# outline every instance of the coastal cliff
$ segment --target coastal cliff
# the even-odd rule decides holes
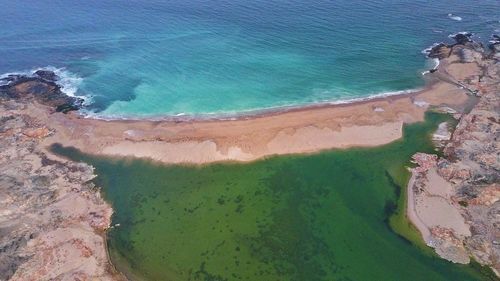
[[[469,34],[458,34],[454,45],[441,44],[434,47],[432,55],[441,59],[455,57],[455,63],[465,67],[478,66],[481,70],[477,75],[462,77],[453,82],[459,84],[474,96],[475,103],[469,111],[462,114],[455,114],[459,123],[447,139],[440,134],[435,139],[444,146],[442,156],[417,153],[412,159],[418,166],[412,170],[412,179],[409,185],[408,216],[422,234],[425,242],[436,250],[437,254],[444,258],[457,263],[469,263],[471,257],[482,265],[490,266],[496,274],[500,275],[500,95],[500,42],[496,35],[492,39],[489,52],[483,49],[482,45],[472,41]]]

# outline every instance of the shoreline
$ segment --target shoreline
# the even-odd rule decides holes
[[[1,280],[28,280],[57,279],[61,276],[71,279],[85,280],[91,277],[101,280],[124,280],[110,267],[106,251],[106,230],[109,226],[113,211],[109,203],[104,201],[96,187],[91,181],[95,177],[92,166],[67,160],[53,159],[44,150],[41,141],[53,132],[43,124],[22,112],[22,104],[0,104],[0,146],[4,148],[0,153],[0,164],[2,168],[0,174],[2,206],[0,210],[0,226],[4,231],[0,241],[2,249],[2,264],[0,274]]]
[[[469,47],[449,51],[450,54],[458,53],[464,61],[477,62],[481,70],[474,79],[457,79],[456,84],[464,88],[472,86],[476,89],[468,92],[475,93],[476,99],[470,108],[458,116],[456,124],[450,127],[449,123],[440,124],[432,139],[442,152],[434,154],[416,153],[412,157],[416,167],[410,169],[411,177],[407,186],[407,193],[406,217],[420,233],[425,243],[435,251],[440,257],[455,263],[467,264],[472,261],[491,268],[490,278],[497,278],[500,274],[497,220],[491,214],[497,213],[500,201],[498,146],[497,138],[500,131],[498,105],[499,96],[500,52],[500,42],[495,42],[490,45],[491,53],[487,53],[470,41]]]
[[[91,112],[85,112],[85,107],[91,103],[92,96],[82,95],[75,95],[77,91],[78,86],[83,78],[76,76],[64,67],[55,67],[50,65],[43,67],[37,67],[27,70],[0,74],[0,86],[7,86],[10,77],[20,76],[25,77],[37,77],[37,71],[50,72],[56,75],[59,79],[50,80],[61,86],[62,93],[69,97],[78,99],[79,109],[71,113],[86,119],[108,121],[112,122],[119,121],[140,121],[163,122],[193,122],[216,121],[227,121],[244,120],[291,112],[318,109],[339,106],[347,106],[360,103],[401,97],[415,95],[428,90],[435,84],[439,82],[439,78],[433,77],[429,75],[437,71],[442,67],[443,59],[442,54],[439,54],[439,48],[444,46],[452,48],[465,42],[473,42],[471,38],[474,34],[466,32],[458,32],[447,36],[456,42],[450,45],[443,42],[435,43],[421,51],[427,60],[433,60],[435,65],[431,68],[426,70],[421,73],[423,85],[419,87],[406,89],[373,93],[366,96],[334,100],[313,101],[301,103],[279,105],[270,107],[248,109],[235,112],[183,113],[173,114],[164,113],[148,116],[134,115],[122,116],[118,115],[114,116],[106,116]],[[77,82],[66,82],[69,80],[79,81]],[[69,87],[69,90],[64,90],[65,87]]]
[[[368,147],[386,144],[401,138],[403,124],[417,122],[423,120],[424,113],[431,107],[440,107],[451,112],[462,112],[469,98],[465,91],[447,81],[443,81],[442,76],[446,76],[449,63],[444,59],[437,73],[428,74],[426,86],[419,91],[360,100],[349,103],[331,104],[317,104],[265,112],[223,120],[217,119],[185,119],[181,117],[174,117],[170,120],[139,120],[123,119],[106,120],[83,117],[78,112],[46,114],[47,123],[55,125],[58,133],[46,142],[48,147],[51,143],[59,143],[64,146],[73,146],[87,153],[108,156],[143,157],[168,164],[184,163],[193,164],[200,164],[223,161],[253,161],[267,156],[300,153],[308,153],[335,148]],[[476,66],[457,71],[461,78],[469,76],[479,70]],[[44,110],[34,109],[36,115],[44,115]],[[77,134],[73,132],[86,130],[86,133]]]
[[[415,197],[413,189],[416,179],[416,173],[410,171],[411,175],[409,180],[406,186],[407,196],[406,211],[405,213],[408,220],[415,226],[417,230],[420,234],[424,242],[427,244],[428,240],[429,240],[430,232],[425,224],[421,220],[417,215],[416,211],[415,202]]]
[[[235,112],[185,113],[172,114],[164,113],[147,116],[136,115],[132,114],[127,116],[106,116],[91,112],[89,113],[85,112],[85,106],[89,105],[88,100],[92,100],[92,96],[82,95],[75,95],[78,86],[83,78],[76,76],[64,67],[55,67],[50,65],[43,67],[35,67],[30,70],[26,70],[14,72],[7,72],[0,75],[0,86],[8,85],[4,80],[14,76],[35,77],[36,72],[41,71],[53,72],[56,76],[63,79],[53,81],[60,85],[62,90],[69,84],[69,91],[61,91],[66,95],[70,97],[79,99],[84,106],[72,113],[86,119],[109,121],[113,122],[118,121],[185,122],[192,122],[238,120],[243,120],[297,111],[309,110],[326,107],[343,106],[360,103],[417,94],[427,90],[434,84],[438,82],[435,78],[429,78],[429,74],[431,74],[439,69],[442,62],[440,58],[436,57],[436,48],[443,46],[454,47],[455,45],[463,43],[462,38],[457,36],[465,36],[470,39],[473,34],[466,32],[458,32],[447,37],[457,42],[449,44],[443,42],[435,43],[421,51],[427,60],[433,60],[435,65],[431,68],[426,70],[421,73],[423,85],[419,87],[406,89],[373,93],[366,96],[334,100],[313,101],[301,103],[279,105],[270,107],[247,109]],[[66,80],[78,80],[76,84],[68,82]]]
[[[290,112],[303,111],[325,108],[331,108],[341,106],[348,106],[367,102],[398,98],[407,96],[416,95],[424,91],[426,91],[438,82],[435,78],[429,77],[430,71],[437,70],[437,66],[422,73],[422,77],[424,85],[420,87],[401,90],[383,92],[375,93],[362,97],[333,100],[326,100],[284,105],[279,105],[271,107],[250,109],[236,112],[220,112],[193,114],[192,113],[166,114],[162,114],[147,116],[136,115],[122,116],[102,116],[96,113],[85,111],[85,107],[78,109],[70,113],[84,119],[107,121],[111,122],[126,121],[176,122],[192,122],[215,121],[229,121],[244,120],[281,114]],[[0,80],[15,76],[36,77],[35,71],[48,71],[60,75],[64,68],[59,68],[48,66],[34,69],[30,71],[12,72],[6,73],[0,76]],[[82,99],[84,107],[88,98],[90,97],[74,95],[74,90],[69,93],[62,91],[67,96],[73,98]],[[0,85],[1,86],[8,86],[8,82]],[[59,80],[54,80],[55,84],[59,84]]]
[[[60,86],[63,93],[69,97],[80,99],[83,106],[79,110],[75,110],[72,114],[76,114],[81,117],[87,119],[107,121],[145,121],[158,122],[162,121],[171,122],[190,122],[238,120],[243,120],[297,111],[310,110],[321,108],[339,106],[347,106],[354,104],[390,98],[395,98],[410,95],[417,94],[430,88],[436,81],[430,81],[427,74],[438,69],[439,63],[434,67],[421,73],[423,85],[419,87],[400,90],[377,92],[361,97],[356,97],[343,99],[312,101],[279,105],[268,107],[247,109],[235,112],[184,113],[173,114],[165,113],[147,116],[137,115],[132,114],[123,116],[117,115],[100,115],[94,112],[86,112],[85,106],[89,105],[88,100],[93,98],[91,96],[79,95],[75,95],[77,85],[70,85],[70,92],[64,91],[65,84],[64,80],[80,80],[83,78],[77,77],[73,77],[73,73],[62,76],[62,73],[66,71],[64,67],[59,68],[51,66],[33,68],[29,71],[9,72],[0,75],[0,86],[5,86],[9,85],[1,80],[15,76],[36,77],[35,73],[38,71],[45,71],[52,72],[60,78],[65,77],[61,80],[53,80]],[[426,60],[437,60],[427,56]]]
[[[84,100],[66,96],[57,84],[57,76],[55,72],[39,70],[29,77],[11,76],[13,86],[1,86],[15,96],[28,95],[26,112],[34,117],[41,118],[55,129],[55,134],[45,140],[44,145],[48,147],[54,143],[77,148],[83,152],[96,155],[146,158],[168,164],[201,164],[223,161],[238,161],[247,162],[274,155],[317,152],[323,150],[356,147],[371,147],[386,144],[401,138],[403,124],[422,121],[426,110],[433,108],[450,113],[461,113],[465,111],[471,97],[477,90],[460,82],[476,76],[482,71],[476,62],[463,61],[459,54],[451,54],[456,45],[461,49],[473,42],[466,33],[454,36],[456,43],[452,45],[437,44],[427,52],[429,59],[440,60],[438,64],[424,76],[426,84],[423,89],[397,92],[393,95],[385,94],[334,103],[321,103],[302,106],[282,107],[225,118],[216,117],[164,116],[156,120],[146,119],[97,119],[82,115]],[[41,87],[51,88],[51,94],[57,97],[55,103],[49,95],[42,98],[28,94]]]
[[[388,92],[384,92],[363,97],[334,101],[322,101],[291,105],[285,105],[259,109],[252,109],[231,113],[214,113],[192,114],[176,114],[178,115],[163,114],[148,116],[143,116],[133,115],[120,117],[116,116],[100,116],[96,114],[88,114],[78,111],[75,114],[85,119],[98,120],[113,122],[120,121],[139,121],[162,122],[200,122],[209,121],[213,122],[220,121],[228,121],[247,120],[262,117],[278,115],[291,112],[307,111],[317,109],[338,107],[364,103],[366,102],[377,101],[414,95],[427,90],[438,81],[428,82],[424,81],[425,85],[419,88]]]
[[[48,149],[53,144],[75,147],[84,153],[109,157],[133,157],[146,158],[166,164],[203,164],[224,161],[248,162],[276,155],[315,153],[326,149],[343,149],[353,147],[372,147],[386,144],[401,138],[403,125],[423,120],[425,112],[432,109],[453,114],[461,119],[467,112],[472,93],[483,91],[480,76],[484,74],[480,62],[467,60],[453,52],[454,46],[437,46],[436,54],[449,53],[441,58],[437,69],[428,74],[429,79],[424,89],[413,93],[381,97],[349,103],[318,105],[294,108],[287,111],[275,111],[232,120],[156,120],[105,120],[85,118],[74,111],[67,113],[57,110],[61,105],[48,104],[30,92],[40,86],[51,88],[55,85],[44,81],[29,81],[20,83],[10,88],[16,98],[0,96],[6,114],[18,115],[25,119],[36,120],[36,130],[21,133],[36,139],[36,146],[50,161],[73,164],[69,161],[63,161]],[[106,249],[107,261],[98,265],[96,269],[101,274],[110,274],[102,269],[114,266]],[[63,110],[66,110],[67,100],[62,99]],[[102,251],[101,246],[93,245],[95,251]],[[457,52],[468,48],[459,44]],[[99,227],[109,227],[109,220]],[[407,187],[411,196],[411,181]],[[102,212],[112,212],[111,208],[106,208]]]

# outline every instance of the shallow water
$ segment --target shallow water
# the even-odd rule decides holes
[[[0,0],[0,73],[25,70],[44,66],[64,67],[84,81],[73,80],[65,82],[79,84],[79,94],[93,96],[94,102],[90,109],[102,116],[146,116],[187,114],[230,113],[280,106],[365,97],[372,94],[417,88],[423,85],[421,73],[426,63],[421,51],[435,42],[446,40],[449,34],[461,31],[475,32],[484,42],[491,33],[500,31],[500,0],[483,0],[472,3],[468,0],[444,1],[352,1],[348,0],[330,1],[230,0],[116,1],[88,1],[66,0],[14,1]]]
[[[433,256],[415,245],[422,245],[419,241],[410,242],[401,236],[415,237],[415,230],[406,222],[399,222],[400,235],[393,232],[389,224],[389,216],[395,214],[399,195],[405,196],[404,188],[409,174],[405,168],[411,155],[418,151],[427,152],[434,151],[428,135],[446,116],[429,114],[426,122],[405,127],[405,139],[378,148],[329,151],[311,155],[275,157],[265,160],[244,164],[230,163],[199,166],[164,166],[141,160],[125,160],[90,157],[71,149],[55,147],[56,152],[95,165],[98,176],[96,181],[115,210],[113,222],[121,225],[109,231],[109,244],[113,260],[120,270],[131,273],[145,280],[394,280],[489,280],[477,267],[456,265]]]

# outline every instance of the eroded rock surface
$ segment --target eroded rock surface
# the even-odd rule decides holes
[[[83,163],[50,159],[40,146],[42,140],[53,133],[52,129],[38,120],[21,113],[24,105],[16,100],[0,98],[0,207],[0,280],[114,280],[118,278],[108,261],[105,245],[104,231],[109,227],[112,211],[109,205],[103,201],[97,189],[90,181],[94,176],[92,167]],[[22,82],[19,87],[27,87],[34,81]]]
[[[48,70],[38,70],[31,75],[10,75],[0,79],[0,98],[16,99],[20,101],[27,102],[35,100],[40,103],[54,108],[56,112],[61,112],[65,113],[73,110],[77,110],[83,105],[83,99],[75,97],[69,96],[62,92],[61,86],[56,83],[58,79],[57,75],[53,72]]]
[[[439,255],[454,262],[467,263],[470,255],[481,264],[490,266],[498,276],[500,272],[500,108],[500,62],[494,42],[490,47],[493,53],[485,54],[477,43],[473,42],[468,34],[459,34],[456,44],[435,46],[432,54],[437,57],[449,55],[455,55],[461,59],[458,63],[470,65],[477,64],[482,70],[482,74],[476,77],[466,77],[457,82],[479,97],[476,103],[469,112],[459,116],[459,122],[451,138],[444,147],[444,156],[439,159],[436,155],[416,154],[413,159],[419,166],[413,170],[414,183],[411,190],[414,202],[416,210],[420,204],[428,204],[436,196],[445,199],[445,203],[433,207],[436,214],[440,212],[448,214],[441,222],[433,224],[421,216],[414,222],[422,233],[426,242],[435,249]],[[450,214],[456,211],[462,215],[460,219],[450,218]],[[455,220],[451,227],[443,227],[450,220]],[[447,194],[442,194],[449,184],[451,188]],[[469,233],[463,231],[463,222],[467,227]],[[431,177],[433,171],[438,173]],[[425,228],[419,227],[423,223]]]

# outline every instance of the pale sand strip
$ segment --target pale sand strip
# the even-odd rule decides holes
[[[426,243],[429,243],[431,236],[430,231],[428,227],[421,219],[417,214],[415,194],[413,190],[415,184],[415,180],[416,176],[415,172],[413,172],[409,182],[407,186],[407,205],[406,212],[408,219],[418,230],[421,234],[423,239]]]
[[[354,146],[368,146],[385,144],[400,138],[402,131],[402,122],[394,122],[380,125],[368,126],[344,127],[339,131],[334,131],[329,128],[319,128],[314,126],[302,127],[289,134],[282,130],[267,143],[267,148],[258,154],[246,153],[238,146],[228,147],[226,153],[222,153],[217,147],[216,143],[210,140],[198,142],[190,141],[171,143],[159,141],[147,141],[143,142],[123,141],[106,147],[101,150],[104,155],[123,156],[130,156],[132,150],[135,157],[146,157],[155,160],[168,163],[203,163],[228,160],[249,161],[257,159],[267,155],[300,153],[311,152],[332,148],[342,148]],[[386,132],[381,134],[378,132]]]

